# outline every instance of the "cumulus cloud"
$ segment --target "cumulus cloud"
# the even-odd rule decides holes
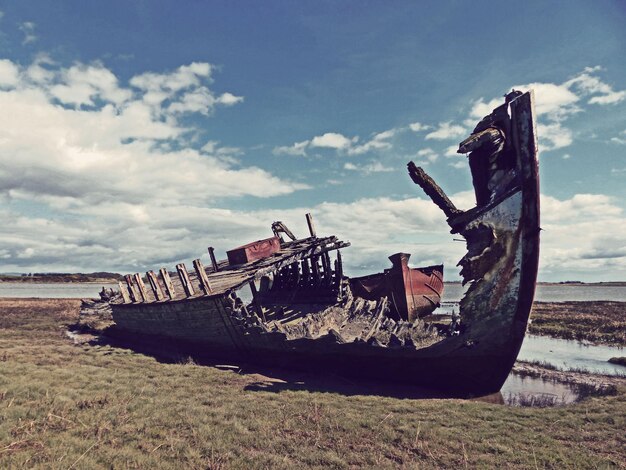
[[[349,138],[340,133],[332,132],[326,133],[322,135],[314,137],[310,140],[295,143],[290,146],[278,146],[273,149],[273,154],[279,155],[305,156],[307,148],[324,148],[336,150],[337,152],[349,155],[360,155],[375,151],[388,150],[392,148],[392,143],[388,141],[397,134],[398,129],[392,129],[373,134],[370,140],[358,145],[359,140],[359,136]]]
[[[392,144],[388,140],[392,138],[396,134],[396,130],[393,129],[375,134],[370,140],[362,144],[352,146],[348,148],[348,154],[353,155],[360,155],[375,150],[388,150],[392,148]],[[354,138],[353,142],[357,141]]]
[[[10,87],[14,87],[18,83],[19,77],[19,71],[18,67],[9,60],[3,59],[0,62],[0,88]]]
[[[578,194],[569,199],[563,200],[543,195],[541,200],[542,216],[542,247],[540,273],[549,278],[556,278],[566,272],[574,276],[578,275],[583,277],[595,272],[601,276],[606,273],[605,278],[622,278],[626,273],[626,236],[621,228],[626,224],[626,218],[614,199],[608,196],[599,194]]]
[[[422,149],[417,152],[416,156],[420,159],[424,159],[431,163],[435,162],[438,158],[439,154],[429,147],[429,148]]]
[[[176,214],[201,214],[219,220],[226,212],[211,208],[220,199],[245,196],[268,197],[290,193],[308,186],[278,178],[267,171],[253,166],[233,167],[233,156],[241,153],[241,149],[210,141],[201,149],[185,145],[197,130],[182,124],[178,117],[192,113],[206,114],[220,106],[234,105],[232,95],[216,94],[209,88],[211,65],[197,63],[181,67],[170,73],[141,75],[131,79],[132,87],[123,86],[113,73],[101,64],[75,64],[67,68],[59,67],[43,55],[29,65],[21,67],[10,61],[0,61],[0,107],[4,110],[0,115],[0,197],[12,207],[25,203],[39,212],[52,214],[49,219],[29,216],[19,211],[6,209],[2,214],[5,224],[0,242],[6,263],[16,266],[66,266],[98,268],[97,258],[111,266],[124,264],[130,248],[139,250],[137,256],[150,255],[136,246],[138,241],[155,240],[154,249],[161,250],[161,259],[180,254],[180,248],[165,248],[173,233],[167,226]],[[195,104],[186,95],[218,96],[213,102],[202,101]],[[183,224],[173,232],[186,231]]]
[[[419,122],[415,122],[410,124],[409,125],[410,130],[414,132],[418,132],[426,130],[431,129],[431,126],[425,125]]]
[[[525,91],[532,89],[535,94],[535,103],[538,120],[538,133],[541,151],[548,151],[566,147],[572,144],[574,140],[573,132],[563,124],[572,115],[582,112],[581,102],[586,99],[588,104],[603,105],[614,105],[626,99],[626,90],[617,91],[598,76],[602,69],[597,67],[587,67],[581,72],[562,83],[551,83],[535,82],[522,85],[514,85],[513,89]],[[471,120],[479,119],[490,113],[493,108],[502,102],[501,98],[496,98],[486,101],[482,98],[473,102],[470,114]],[[610,140],[616,143],[621,143],[621,138],[615,137]]]
[[[463,127],[459,125],[453,124],[450,122],[443,122],[433,131],[425,135],[425,139],[428,140],[432,139],[439,140],[447,140],[462,137],[467,133],[467,130]]]
[[[273,154],[276,155],[305,156],[306,156],[306,150],[309,145],[310,141],[306,140],[304,141],[295,143],[291,146],[278,146],[273,149]]]
[[[330,132],[324,134],[320,136],[316,136],[311,140],[310,145],[313,147],[327,148],[340,150],[345,149],[351,145],[352,140],[339,133]]]

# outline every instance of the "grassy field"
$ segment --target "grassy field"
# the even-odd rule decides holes
[[[0,468],[201,468],[474,468],[478,467],[517,468],[626,468],[626,390],[620,388],[616,396],[589,399],[572,406],[546,409],[509,407],[475,401],[402,399],[383,396],[327,392],[302,384],[276,382],[256,373],[241,374],[187,362],[163,363],[150,356],[108,346],[75,345],[65,334],[67,324],[76,321],[79,300],[0,299]]]
[[[626,346],[626,302],[611,302],[607,301],[579,302],[566,302],[552,303],[536,302],[533,306],[531,317],[532,322],[529,327],[529,333],[549,336],[566,339],[585,340],[601,344]]]

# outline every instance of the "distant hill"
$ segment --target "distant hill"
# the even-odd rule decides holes
[[[23,282],[44,283],[83,282],[116,282],[124,278],[121,274],[108,272],[95,272],[91,273],[39,273],[17,274],[0,274],[0,282]]]

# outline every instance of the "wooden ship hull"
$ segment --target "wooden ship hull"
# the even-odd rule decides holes
[[[281,222],[273,223],[274,237],[228,251],[228,260],[217,262],[210,247],[211,266],[204,267],[198,258],[191,273],[180,263],[174,276],[162,268],[158,276],[150,270],[143,279],[139,274],[129,275],[109,301],[117,333],[132,341],[152,341],[160,346],[173,345],[180,350],[269,365],[335,373],[348,376],[415,384],[461,395],[487,394],[499,391],[511,369],[522,344],[534,295],[539,249],[539,195],[532,93],[513,92],[506,96],[505,103],[482,120],[468,139],[461,143],[459,151],[468,155],[478,205],[467,211],[458,210],[425,172],[409,162],[409,175],[444,212],[453,233],[464,236],[469,251],[460,261],[462,279],[470,284],[460,304],[459,316],[445,328],[434,328],[422,319],[438,305],[443,288],[443,267],[408,268],[408,254],[391,255],[392,267],[383,273],[352,279],[344,277],[340,249],[350,245],[333,237],[317,237],[309,214],[310,237],[297,240]],[[281,240],[284,233],[292,240]]]

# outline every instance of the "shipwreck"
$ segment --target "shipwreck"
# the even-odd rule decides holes
[[[465,211],[456,208],[438,185],[420,168],[409,162],[408,174],[444,213],[452,232],[466,239],[467,253],[459,262],[463,283],[468,285],[457,315],[444,321],[432,314],[440,302],[443,289],[443,266],[410,268],[408,253],[390,255],[391,267],[383,272],[351,279],[343,273],[342,250],[350,245],[334,236],[317,237],[312,217],[307,213],[309,236],[298,240],[282,222],[272,224],[273,236],[229,251],[227,260],[218,261],[210,247],[210,267],[195,259],[191,271],[181,262],[172,273],[163,268],[157,273],[126,275],[117,292],[105,292],[102,299],[110,304],[115,334],[131,341],[149,341],[162,347],[174,345],[181,350],[275,366],[314,370],[387,381],[397,381],[466,394],[485,394],[499,391],[515,361],[524,337],[535,290],[539,248],[539,197],[537,152],[532,93],[510,92],[502,104],[478,123],[471,135],[460,144],[459,153],[468,154],[477,206]]]

